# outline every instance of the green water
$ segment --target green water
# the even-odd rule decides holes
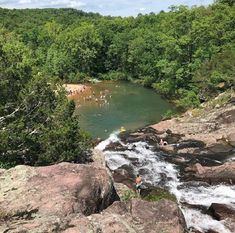
[[[162,99],[157,93],[152,90],[127,82],[101,82],[90,85],[91,89],[85,94],[74,99],[76,103],[77,107],[76,113],[79,115],[80,119],[81,128],[89,132],[94,137],[106,138],[114,131],[118,130],[122,126],[129,130],[137,129],[138,127],[142,127],[146,125],[156,123],[161,119],[161,116],[168,110],[173,108],[167,101]]]

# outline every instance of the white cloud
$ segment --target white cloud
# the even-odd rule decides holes
[[[141,8],[138,10],[143,11],[147,10],[145,9],[147,8]]]

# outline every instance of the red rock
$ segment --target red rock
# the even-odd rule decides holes
[[[66,229],[63,233],[89,232],[118,233],[128,233],[132,232],[141,233],[141,232],[148,233],[160,233],[164,232],[173,233],[184,233],[184,219],[181,212],[177,206],[177,204],[171,201],[166,200],[162,200],[158,202],[149,202],[138,199],[134,199],[127,202],[116,202],[111,206],[104,211],[103,211],[101,215],[96,214],[82,219],[78,218],[74,219],[68,224],[73,227]]]
[[[201,166],[200,164],[196,164],[190,167],[188,167],[184,170],[187,172],[193,172],[192,176],[195,178],[206,181],[214,183],[225,182],[232,184],[230,183],[235,183],[235,162],[229,162],[219,166],[215,166],[211,167]]]

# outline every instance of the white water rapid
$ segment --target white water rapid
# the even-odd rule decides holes
[[[163,156],[151,150],[151,146],[144,142],[140,142],[124,144],[118,137],[116,133],[114,133],[106,140],[100,143],[96,148],[103,151],[111,142],[118,142],[128,149],[124,151],[104,151],[105,158],[107,165],[111,170],[115,170],[124,166],[130,168],[134,175],[138,173],[143,173],[143,179],[146,185],[147,183],[157,187],[161,186],[167,189],[176,196],[180,207],[185,217],[186,222],[188,229],[193,228],[203,232],[210,230],[213,230],[220,233],[232,233],[226,226],[223,221],[218,221],[213,219],[209,215],[203,214],[200,210],[193,208],[187,207],[182,203],[186,203],[192,205],[200,205],[208,208],[213,203],[220,203],[228,205],[235,208],[235,186],[217,185],[211,185],[196,181],[186,182],[180,181],[179,174],[179,167],[164,160]]]

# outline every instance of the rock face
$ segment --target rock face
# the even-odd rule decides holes
[[[231,153],[235,148],[235,107],[233,103],[228,103],[227,105],[217,108],[210,109],[196,110],[189,111],[180,117],[167,120],[151,126],[152,128],[156,130],[156,134],[158,135],[158,143],[161,138],[169,143],[174,145],[172,146],[161,146],[161,150],[174,154],[185,155],[191,154],[192,155],[212,155],[224,153],[225,154]]]
[[[120,202],[113,185],[113,180],[105,168],[86,165],[81,165],[65,163],[44,167],[40,167],[18,166],[9,170],[2,170],[0,176],[0,232],[17,233],[27,232],[32,233],[61,232],[68,233],[72,232],[77,233],[101,232],[106,233],[139,232],[143,233],[160,232],[176,233],[183,233],[184,225],[184,219],[176,203],[171,201],[163,200],[159,202],[149,202],[138,199],[134,199],[128,202]]]
[[[72,226],[63,232],[65,233],[90,232],[115,233],[113,232],[122,233],[163,233],[161,232],[170,233],[179,233],[184,232],[184,219],[176,203],[171,201],[163,200],[153,203],[137,199],[133,199],[128,202],[116,202],[111,206],[107,209],[100,215],[97,214],[89,216],[89,218],[75,218],[68,224]]]
[[[235,162],[229,162],[219,166],[210,167],[202,166],[199,164],[198,163],[190,167],[188,167],[184,170],[187,172],[195,179],[206,181],[210,183],[217,183],[224,182],[231,183],[229,184],[235,183]]]

